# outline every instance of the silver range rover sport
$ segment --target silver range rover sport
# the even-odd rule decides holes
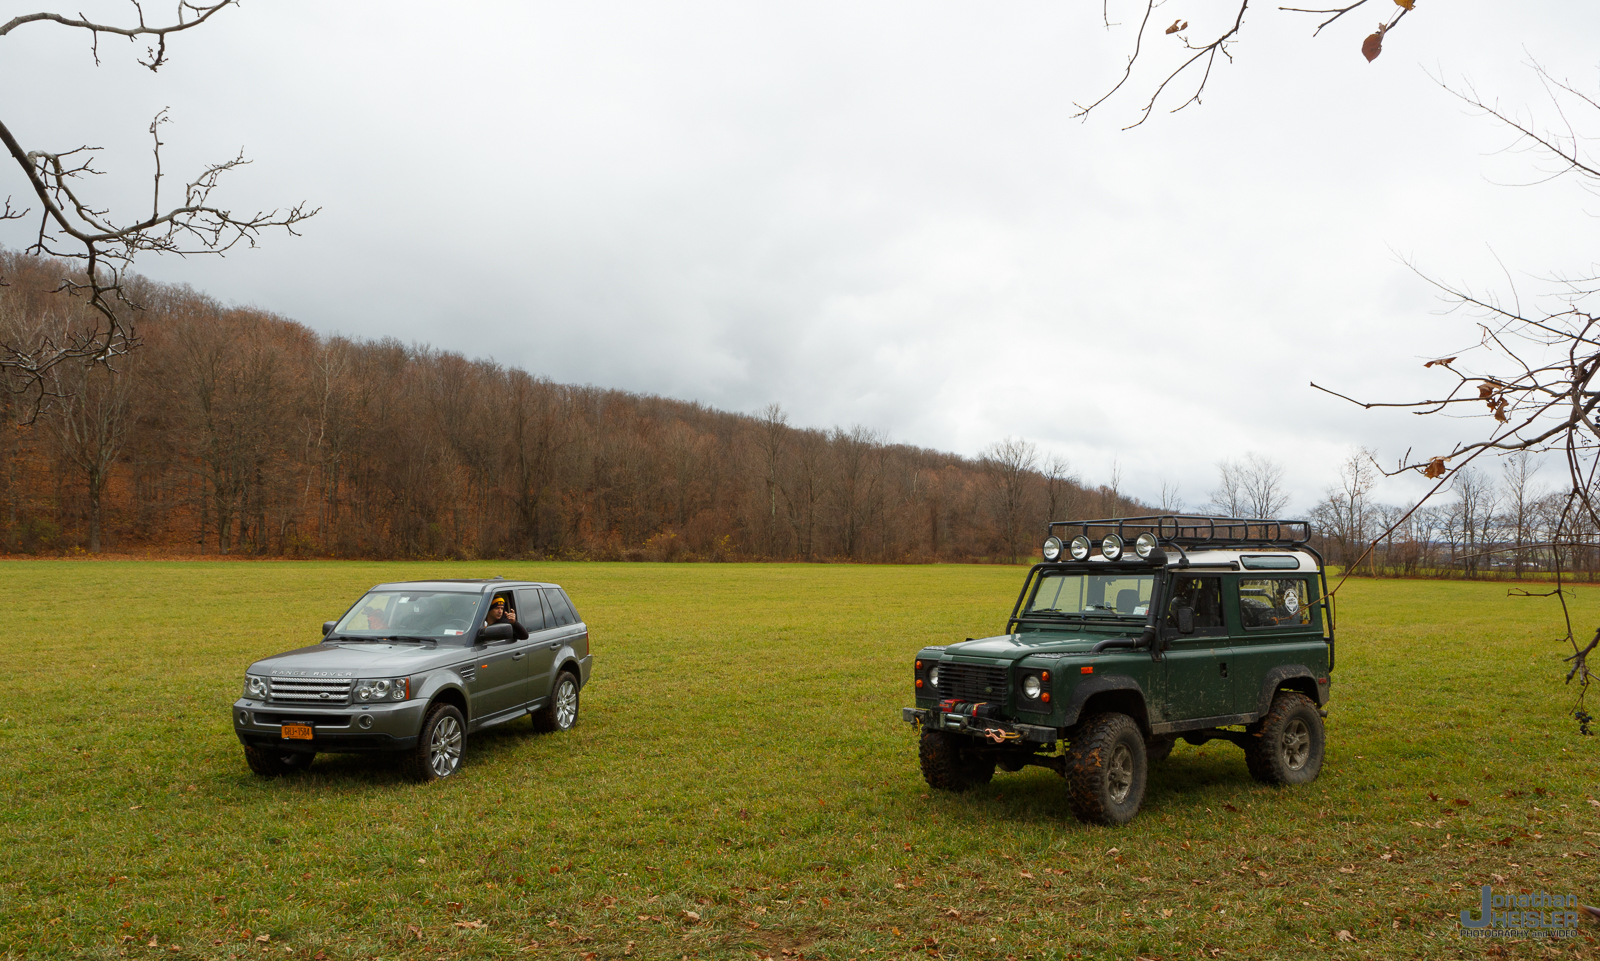
[[[390,583],[374,586],[338,620],[324,623],[322,642],[255,662],[246,671],[243,694],[233,707],[234,726],[250,769],[273,778],[308,766],[316,753],[393,752],[409,776],[425,782],[449,776],[459,770],[468,734],[531,714],[536,730],[566,731],[577,723],[580,693],[591,675],[588,629],[559,585],[494,578],[489,580],[444,580]]]

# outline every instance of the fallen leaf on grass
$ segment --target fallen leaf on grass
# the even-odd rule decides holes
[[[1495,883],[1502,884],[1506,882],[1506,877],[1497,873],[1491,873],[1490,877]]]
[[[629,940],[623,950],[623,954],[630,956],[634,953],[636,942]]]
[[[423,940],[423,932],[421,928],[414,924],[409,924],[405,926],[407,933],[418,940]]]
[[[943,913],[947,916],[960,921],[961,913],[957,910],[952,908],[947,910]]]
[[[158,938],[155,936],[153,936],[146,946],[150,947],[154,947],[158,946]]]
[[[1239,813],[1240,809],[1236,807],[1230,803],[1224,803],[1223,806],[1225,809],[1233,813]]]
[[[254,939],[256,942],[263,943],[270,942],[271,938],[269,934],[263,934],[258,936]]]
[[[1340,873],[1351,874],[1356,873],[1356,868],[1352,866],[1339,867]]]
[[[1452,800],[1452,804],[1459,807],[1464,807],[1469,806],[1472,802],[1467,799],[1457,798]]]
[[[1337,940],[1344,942],[1352,942],[1356,940],[1353,934],[1348,930],[1341,929],[1336,935]]]
[[[686,923],[693,925],[697,923],[701,920],[701,916],[696,911],[683,911],[682,916]]]
[[[1019,872],[1020,877],[1027,879],[1034,879],[1035,876],[1029,871],[1024,870]]]

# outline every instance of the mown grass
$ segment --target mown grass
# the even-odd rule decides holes
[[[1600,896],[1600,777],[1595,738],[1579,737],[1560,678],[1557,609],[1550,601],[1507,600],[1505,586],[1453,582],[1352,580],[1342,591],[1342,633],[1324,776],[1310,787],[1279,791],[1254,784],[1232,745],[1183,746],[1154,772],[1143,813],[1125,829],[1086,828],[1069,818],[1057,776],[1033,768],[961,797],[930,793],[917,774],[913,733],[898,719],[917,647],[1000,630],[1022,575],[1018,568],[714,565],[20,562],[3,564],[8,634],[0,658],[0,948],[4,957],[563,958],[1202,958],[1597,956],[1594,940],[1483,942],[1458,937],[1457,913],[1476,905],[1478,886]],[[386,579],[497,574],[566,584],[594,632],[595,672],[576,732],[540,737],[523,722],[473,739],[462,775],[429,787],[409,784],[379,758],[320,757],[308,775],[269,783],[247,773],[227,712],[249,660],[307,641],[368,585]],[[1600,619],[1600,591],[1577,589],[1583,624]]]

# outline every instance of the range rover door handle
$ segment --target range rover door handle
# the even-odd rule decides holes
[[[550,643],[549,647],[553,650],[561,647],[563,642],[558,640]]]
[[[520,660],[525,657],[527,653],[526,651],[519,652],[513,653],[512,658],[514,660]]]

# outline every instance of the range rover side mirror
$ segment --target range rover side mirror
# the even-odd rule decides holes
[[[500,641],[507,641],[513,639],[515,635],[513,626],[509,623],[498,623],[480,629],[477,635],[477,643],[490,643]]]
[[[1176,612],[1179,633],[1187,635],[1193,633],[1195,629],[1194,614],[1193,609],[1189,607],[1179,607]]]
[[[322,626],[322,634],[324,637],[331,633],[337,623],[336,621],[325,621]]]

